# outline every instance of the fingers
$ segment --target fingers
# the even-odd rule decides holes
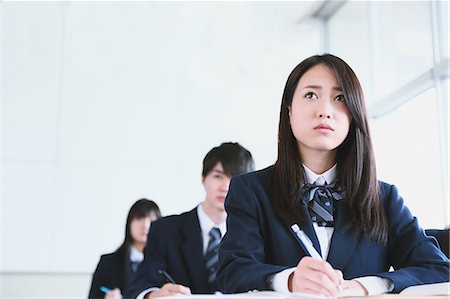
[[[121,292],[119,288],[114,288],[116,289],[111,290],[106,293],[104,298],[107,299],[121,299],[122,297]]]
[[[319,295],[334,296],[339,296],[339,291],[338,287],[343,281],[342,271],[333,269],[329,263],[325,261],[314,259],[310,257],[303,257],[300,261],[296,269],[293,274],[292,281],[292,291],[297,292],[305,292]]]
[[[343,274],[341,270],[335,270],[336,274],[338,278],[338,284],[341,285],[345,282],[344,281]]]
[[[150,294],[149,298],[155,298],[168,296],[177,295],[191,295],[191,291],[190,288],[179,284],[166,283],[163,286],[160,290],[156,291],[154,291]]]

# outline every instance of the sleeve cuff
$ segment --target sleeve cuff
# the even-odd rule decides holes
[[[137,299],[144,299],[145,296],[149,293],[155,291],[160,290],[160,288],[154,287],[150,288],[149,288],[141,292],[136,298]]]
[[[394,285],[391,281],[387,279],[374,276],[367,276],[365,277],[356,278],[353,280],[355,280],[362,284],[366,289],[368,293],[368,295],[377,295],[390,292],[394,289]]]
[[[273,276],[272,285],[273,290],[277,292],[284,293],[288,293],[290,292],[288,286],[288,281],[290,274],[294,272],[296,268],[294,266],[293,268],[289,268],[277,273]]]

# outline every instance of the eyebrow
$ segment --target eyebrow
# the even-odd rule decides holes
[[[304,89],[308,89],[306,88],[315,89],[319,89],[319,90],[323,89],[323,87],[318,85],[308,85],[302,88]],[[333,90],[342,91],[342,88],[340,87],[334,87],[332,88]]]
[[[225,174],[225,172],[217,169],[214,169],[210,172],[213,172],[221,174]]]

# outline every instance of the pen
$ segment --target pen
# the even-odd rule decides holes
[[[322,256],[318,253],[312,244],[312,242],[306,234],[301,230],[297,224],[293,224],[291,227],[292,231],[296,234],[298,240],[301,244],[302,246],[311,257],[315,259],[323,260]],[[336,285],[336,287],[340,293],[343,291],[341,285]]]
[[[316,259],[323,260],[322,256],[318,253],[312,244],[311,240],[308,237],[299,227],[297,224],[293,224],[291,227],[292,230],[296,235],[299,241],[310,256]]]
[[[106,293],[110,291],[110,289],[104,286],[102,286],[100,287],[100,291],[101,291],[106,294]]]
[[[176,283],[174,279],[164,270],[159,270],[158,273],[164,276],[166,280],[170,283],[174,284]]]

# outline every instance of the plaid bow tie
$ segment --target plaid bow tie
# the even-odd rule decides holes
[[[311,184],[307,183],[302,186],[300,190],[300,194],[302,201],[308,205],[308,210],[312,221],[317,223],[319,226],[332,227],[334,226],[334,215],[333,200],[340,200],[344,198],[344,193],[342,189],[338,185],[334,184],[322,185],[318,185],[315,183]]]

